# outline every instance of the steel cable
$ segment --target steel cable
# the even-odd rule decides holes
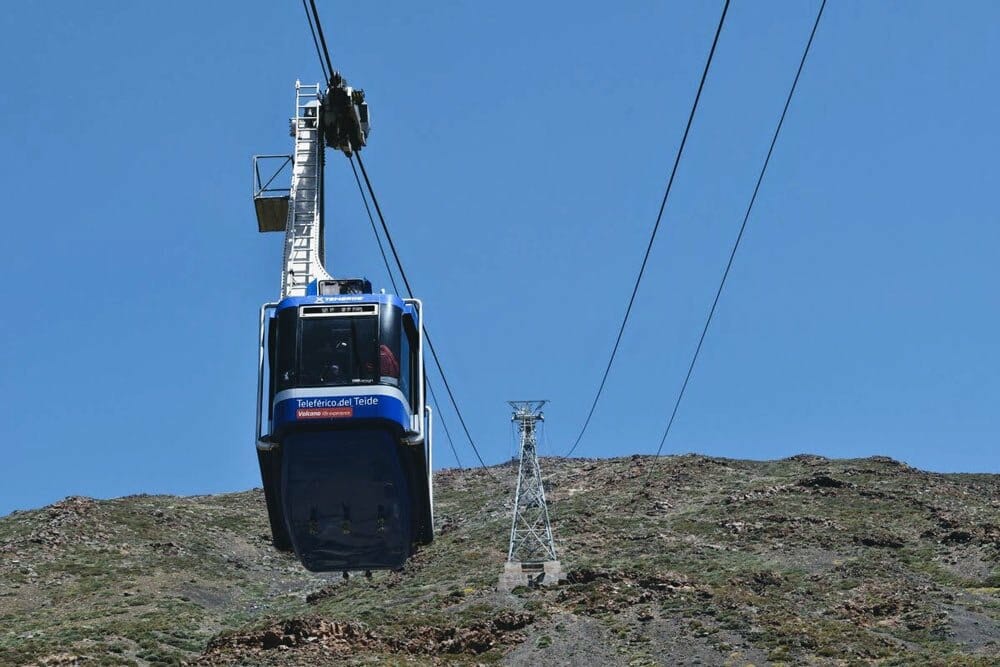
[[[731,0],[726,0],[722,12],[701,77],[688,119],[675,158],[651,235],[620,327],[611,354],[595,396],[583,426],[572,446],[565,456],[571,456],[580,443],[590,423],[601,396],[618,350],[640,286],[662,218],[683,153],[719,39]]]
[[[392,271],[380,236],[359,176],[353,160],[349,160],[361,197],[385,266],[386,271],[395,293],[399,294],[399,289]],[[440,404],[434,391],[432,383],[428,380],[427,385],[434,403],[438,406],[438,416],[444,429],[450,448],[454,456],[459,469],[464,469],[455,447],[448,427],[440,408]]]
[[[386,237],[408,294],[412,299],[413,293],[383,215],[359,152],[355,152],[351,157],[352,169],[357,180],[357,172],[352,161],[356,157]],[[309,0],[312,16],[307,15],[315,44],[317,32],[321,46],[316,45],[321,67],[327,77],[327,86],[331,84],[334,71],[315,0]],[[425,326],[423,332],[444,385],[460,422],[478,460],[491,478],[496,479],[488,469],[470,433],[450,386],[436,351]],[[399,292],[388,263],[383,246],[376,230],[376,238],[391,281],[397,293]],[[442,414],[440,417],[457,463],[462,468],[461,464]],[[374,222],[371,217],[371,212],[362,189],[362,196],[374,229]],[[440,406],[432,388],[428,382],[428,387],[434,402]],[[315,22],[315,31],[312,30]]]
[[[359,152],[355,152],[352,159],[356,159],[371,199],[394,258],[399,273],[402,279],[408,295],[412,298],[413,291],[403,268],[398,251],[392,238],[370,179]],[[435,347],[425,326],[424,335],[436,366],[452,405],[468,440],[480,464],[490,477],[496,480],[495,476],[489,471],[469,430],[466,422],[449,383]]]
[[[329,83],[332,73],[333,72],[328,72],[318,40],[316,30],[314,26],[313,19],[307,0],[301,0],[306,14],[317,55],[320,61],[321,66],[326,82]]]
[[[683,382],[655,455],[654,460],[660,456],[663,447],[677,414],[680,405],[702,347],[739,247],[747,227],[750,216],[791,102],[796,89],[825,7],[826,0],[822,0],[810,34],[804,49],[793,81],[758,177],[737,236],[732,248],[724,271]],[[643,489],[649,484],[653,469],[651,464]]]

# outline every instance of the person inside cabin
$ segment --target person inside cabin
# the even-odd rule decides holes
[[[399,381],[400,369],[399,364],[393,351],[386,344],[380,344],[380,370],[381,382],[398,385]]]
[[[348,342],[335,336],[333,340],[327,338],[319,352],[320,366],[320,382],[326,384],[343,384],[345,380],[346,354],[349,347]]]

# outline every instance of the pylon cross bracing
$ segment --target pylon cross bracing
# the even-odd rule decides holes
[[[540,411],[546,400],[508,401],[513,410],[512,419],[517,426],[520,436],[520,456],[508,555],[508,563],[539,563],[557,560],[553,537],[537,453],[537,435],[540,422],[544,421],[544,414]]]

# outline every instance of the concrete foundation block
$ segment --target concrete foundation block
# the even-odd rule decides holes
[[[527,587],[548,586],[557,585],[566,578],[559,560],[533,563],[506,562],[500,575],[498,587],[502,591],[510,592],[515,588],[523,586]]]

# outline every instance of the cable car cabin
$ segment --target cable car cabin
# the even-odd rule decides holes
[[[280,549],[293,549],[305,567],[313,572],[401,568],[417,545],[431,543],[433,532],[431,471],[430,410],[425,404],[420,301],[387,294],[371,294],[367,281],[325,281],[311,284],[309,296],[288,298],[262,307],[258,399],[258,453],[274,545]],[[363,283],[369,293],[330,294],[329,283],[344,284]]]

